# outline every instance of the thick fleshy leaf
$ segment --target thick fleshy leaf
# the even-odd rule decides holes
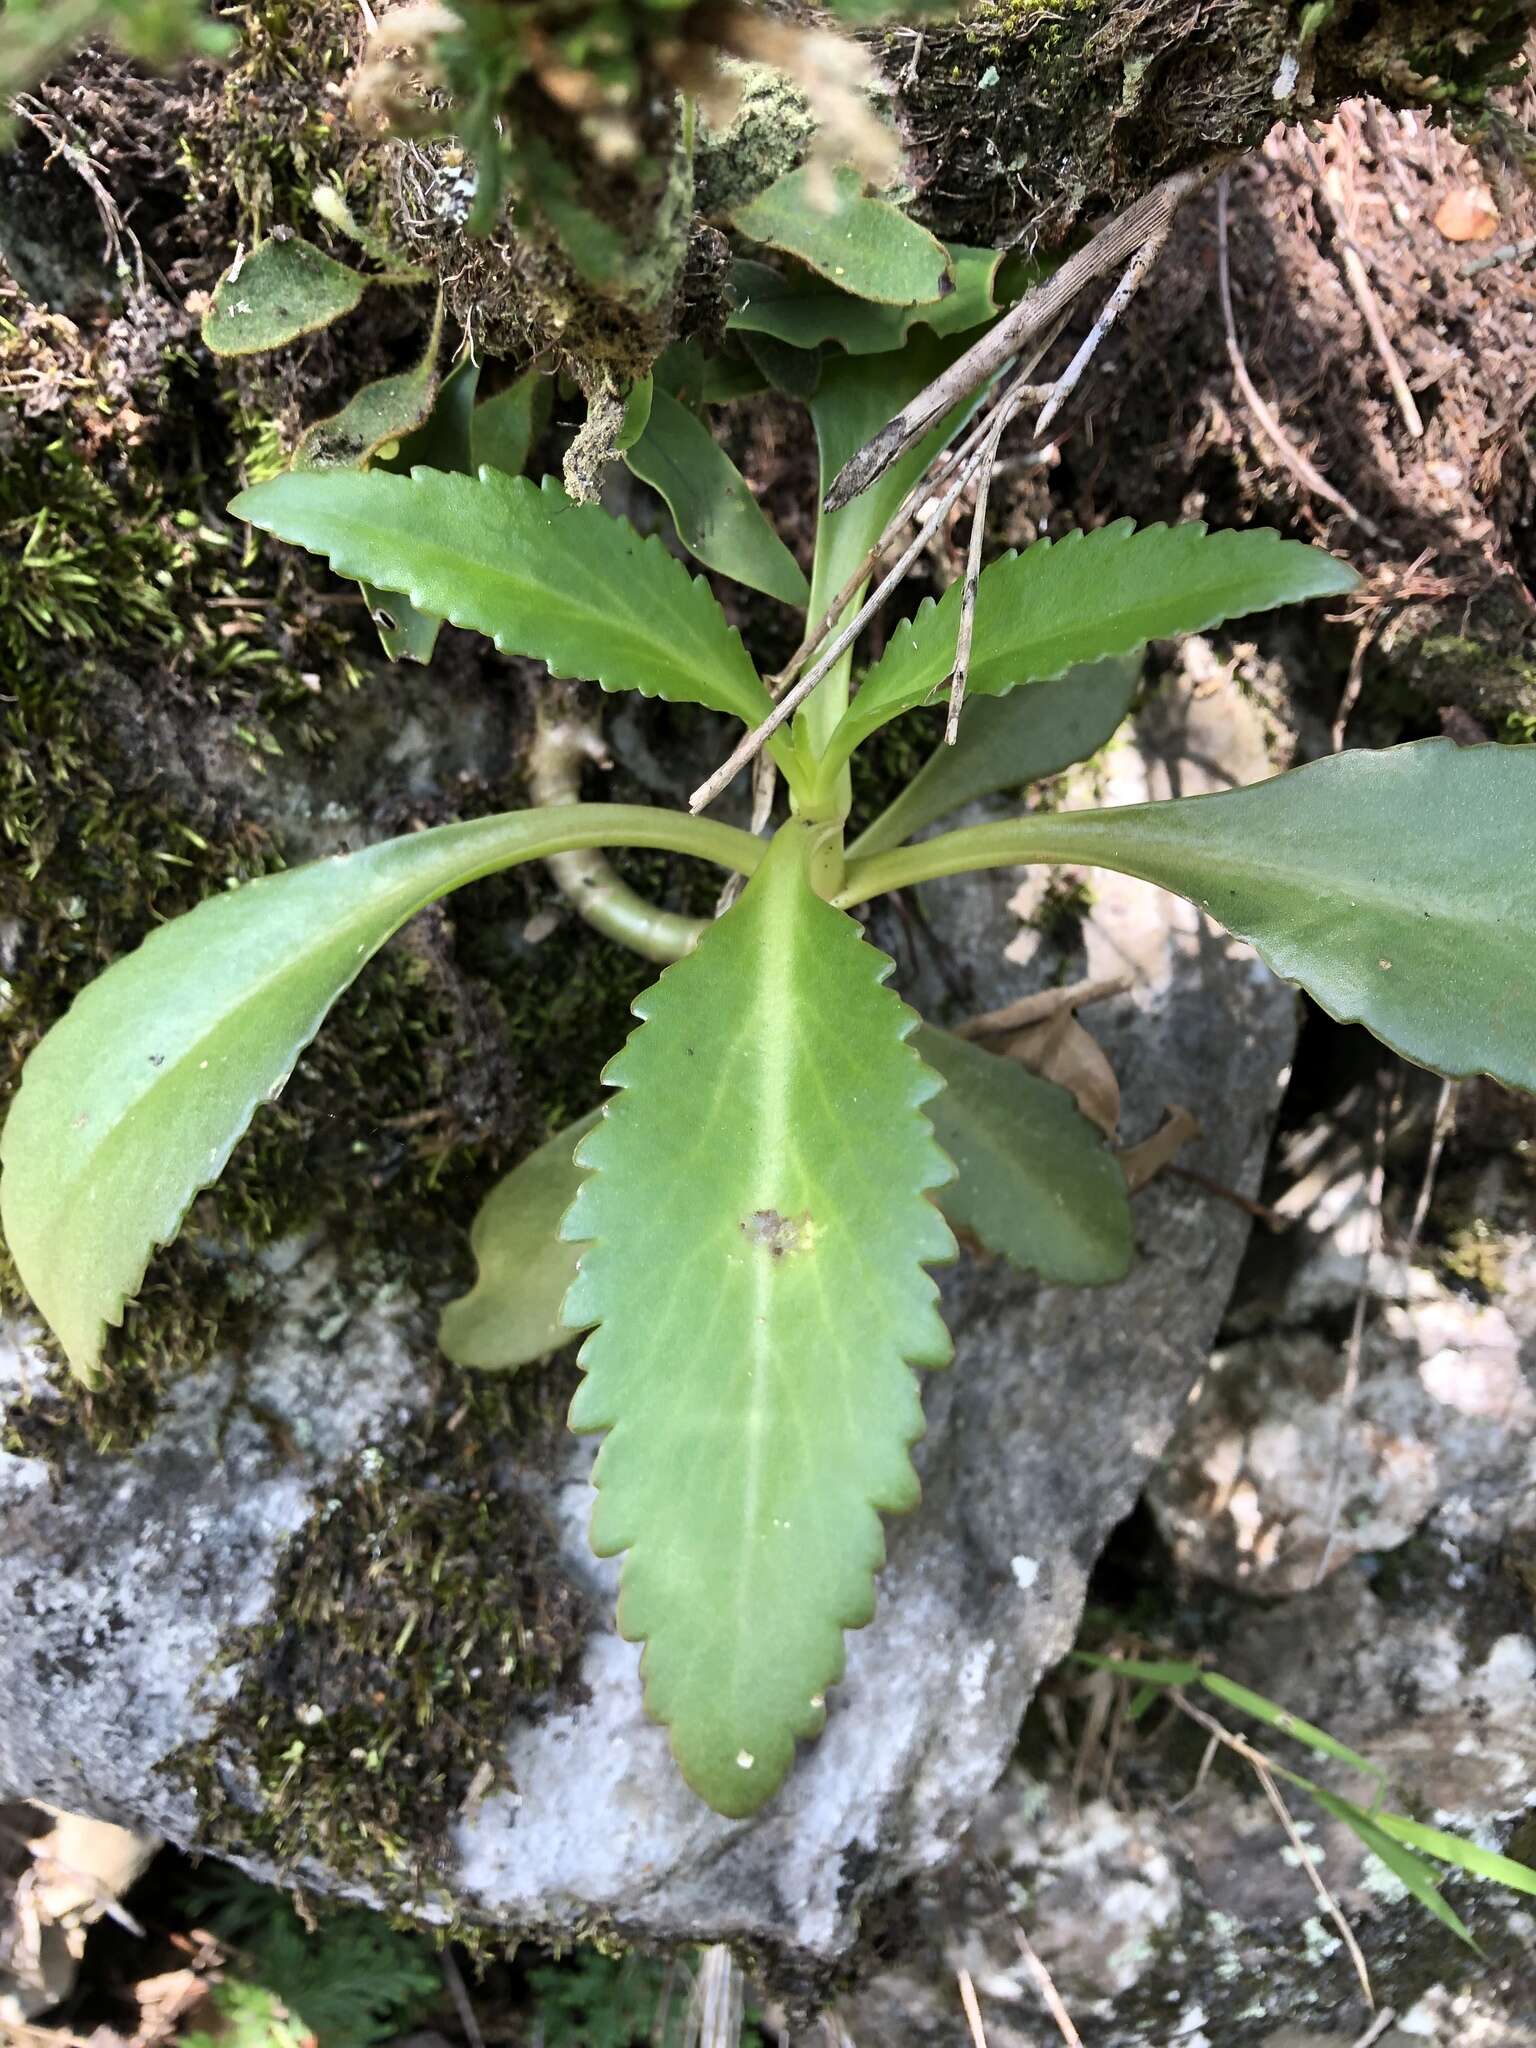
[[[952,1254],[951,1234],[926,1194],[950,1173],[920,1108],[938,1085],[906,1040],[917,1020],[883,984],[891,965],[813,891],[808,877],[818,829],[792,820],[736,906],[635,1005],[644,1021],[604,1076],[619,1090],[577,1156],[590,1170],[564,1228],[588,1246],[565,1312],[569,1323],[600,1325],[584,1344],[572,1427],[610,1432],[596,1463],[595,1549],[625,1555],[618,1621],[625,1636],[643,1640],[647,1707],[667,1727],[684,1777],[723,1814],[754,1812],[784,1780],[798,1739],[820,1731],[826,1689],[843,1671],[842,1631],[869,1621],[884,1545],[878,1512],[910,1508],[919,1491],[908,1451],[923,1427],[914,1365],[941,1365],[950,1350],[925,1264]]]
[[[1130,707],[1142,669],[1140,654],[1111,658],[1068,671],[1067,675],[1000,698],[979,697],[967,701],[954,747],[942,743],[892,803],[848,849],[849,857],[864,856],[899,844],[942,817],[983,796],[1022,787],[1059,772],[1093,754],[1114,735]]]
[[[1283,540],[1268,530],[1208,533],[1202,522],[1137,529],[1123,519],[1097,531],[1038,541],[1022,554],[1008,554],[984,568],[978,586],[970,696],[997,695],[1025,682],[1051,680],[1077,664],[1136,652],[1150,640],[1203,630],[1231,618],[1301,600],[1347,593],[1358,581],[1353,571],[1321,550]],[[953,670],[962,588],[958,583],[892,632],[885,653],[866,678],[834,741],[833,754],[843,760],[868,734],[903,711],[936,698]]]
[[[561,1237],[560,1226],[585,1175],[574,1159],[577,1145],[598,1120],[597,1110],[552,1137],[499,1181],[480,1209],[471,1230],[471,1247],[478,1266],[473,1289],[447,1305],[439,1322],[439,1346],[459,1366],[510,1372],[570,1342],[573,1333],[561,1318],[562,1305],[576,1274],[580,1249]]]
[[[781,270],[751,259],[739,259],[732,269],[732,286],[738,306],[728,322],[729,330],[767,335],[804,350],[832,341],[853,355],[877,354],[901,348],[912,325],[922,323],[943,334],[959,334],[988,320],[999,308],[993,293],[1002,252],[950,244],[945,246],[952,266],[953,289],[939,299],[920,306],[891,306],[852,295],[827,279],[796,265]]]
[[[819,351],[796,348],[768,335],[743,332],[736,338],[769,387],[799,402],[808,404],[816,395],[821,382],[823,362]]]
[[[1080,1113],[1069,1094],[1006,1056],[996,1055],[934,1027],[921,1026],[913,1041],[926,1064],[944,1079],[944,1091],[927,1107],[937,1140],[956,1167],[956,1177],[937,1197],[950,1223],[1017,1266],[1055,1282],[1084,1285],[1115,1281],[1128,1272],[1133,1250],[1132,1220],[1124,1177],[1101,1132]]]
[[[1334,1018],[1362,1024],[1404,1057],[1453,1077],[1484,1072],[1512,1087],[1536,1089],[1536,746],[1466,747],[1438,738],[1376,752],[1348,751],[1243,789],[1139,806],[1026,817],[962,830],[856,864],[840,900],[857,903],[874,891],[973,868],[1047,861],[1103,866],[1136,875],[1186,897],[1257,950],[1276,973],[1303,986]]]
[[[851,295],[902,307],[939,300],[951,280],[950,260],[943,244],[889,202],[863,196],[859,173],[845,167],[832,174],[829,206],[816,185],[819,173],[803,168],[779,179],[733,216],[734,225],[749,240],[786,251]]]
[[[671,513],[680,539],[698,561],[735,580],[803,610],[809,599],[809,585],[797,562],[768,521],[738,470],[699,418],[662,389],[654,391],[647,427],[626,457],[630,470],[660,493]]]
[[[0,1140],[0,1224],[24,1284],[83,1379],[93,1377],[108,1323],[118,1324],[154,1249],[174,1236],[194,1195],[217,1178],[259,1103],[275,1099],[330,1006],[375,951],[413,914],[440,895],[516,862],[592,845],[666,845],[750,869],[762,849],[750,836],[717,826],[706,839],[673,814],[625,806],[577,805],[496,816],[418,833],[249,883],[161,927],[90,985],[30,1055]]]
[[[500,650],[545,661],[555,676],[590,678],[609,690],[635,688],[645,695],[697,702],[755,724],[768,714],[772,701],[703,579],[694,579],[655,536],[644,538],[596,505],[574,505],[552,479],[541,486],[485,467],[474,479],[419,468],[408,478],[378,472],[285,474],[241,493],[230,507],[235,516],[329,558],[337,572],[406,593],[417,607],[489,636]]]
[[[510,475],[519,475],[525,470],[535,443],[547,423],[553,392],[553,377],[538,367],[529,370],[502,391],[476,405],[472,423],[472,472],[484,464]]]
[[[292,234],[261,241],[220,279],[201,324],[202,339],[214,353],[231,357],[271,350],[331,324],[358,306],[367,280],[305,240]]]

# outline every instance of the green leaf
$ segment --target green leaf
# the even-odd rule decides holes
[[[783,270],[743,257],[733,265],[731,281],[738,307],[727,323],[729,331],[766,335],[803,350],[834,342],[853,355],[877,354],[901,348],[913,324],[921,323],[942,334],[959,334],[986,321],[999,309],[993,292],[1002,252],[946,244],[953,275],[953,289],[939,299],[921,306],[889,306],[855,296],[815,273],[798,266]]]
[[[544,370],[532,368],[501,392],[477,405],[473,416],[471,474],[484,464],[510,475],[519,475],[525,470],[535,444],[547,422],[551,402],[553,380]]]
[[[1195,1682],[1200,1675],[1199,1667],[1192,1662],[1176,1660],[1139,1660],[1075,1650],[1070,1653],[1071,1660],[1109,1671],[1118,1676],[1160,1686],[1183,1687]]]
[[[427,418],[401,441],[395,453],[377,465],[392,473],[405,475],[417,464],[466,474],[471,468],[472,421],[480,366],[466,353],[443,380]],[[418,610],[402,593],[387,593],[364,581],[360,586],[389,660],[411,660],[424,665],[430,661],[442,621],[436,615]]]
[[[1380,1767],[1315,1725],[1301,1719],[1267,1698],[1217,1673],[1201,1672],[1200,1681],[1203,1688],[1227,1704],[1235,1707],[1314,1750],[1379,1781],[1384,1775]]]
[[[561,1308],[578,1268],[579,1249],[561,1237],[560,1226],[585,1176],[575,1160],[576,1146],[600,1118],[596,1110],[548,1140],[500,1180],[480,1209],[471,1230],[471,1247],[478,1265],[474,1288],[446,1306],[439,1324],[439,1347],[456,1365],[489,1370],[513,1370],[542,1357],[570,1341],[572,1330],[562,1321]]]
[[[294,452],[293,469],[358,469],[389,444],[400,442],[427,422],[437,391],[437,330],[421,361],[408,371],[372,382],[359,389],[339,413],[310,426]]]
[[[655,388],[652,374],[648,372],[635,381],[627,394],[622,417],[613,442],[614,453],[627,454],[645,432],[651,413]]]
[[[0,1223],[23,1283],[84,1381],[94,1377],[107,1323],[118,1324],[155,1248],[173,1237],[194,1195],[217,1178],[259,1103],[275,1099],[330,1006],[379,947],[416,911],[450,890],[517,862],[593,845],[660,845],[751,870],[763,849],[747,834],[640,807],[576,805],[491,817],[417,833],[246,884],[161,927],[86,988],[30,1055],[0,1140]]]
[[[955,832],[857,865],[840,900],[856,903],[875,891],[970,868],[1041,860],[1100,865],[1141,877],[1188,898],[1259,952],[1277,975],[1300,984],[1339,1021],[1361,1023],[1404,1057],[1453,1077],[1485,1072],[1510,1086],[1536,1093],[1536,746],[1457,746],[1438,738],[1382,751],[1348,751],[1240,790],[1121,809],[1034,816]]]
[[[1280,539],[1270,531],[1208,533],[1202,522],[1136,529],[1123,519],[1093,533],[1073,532],[1058,541],[1042,539],[1022,554],[1008,554],[985,568],[978,583],[970,696],[998,695],[1023,682],[1049,680],[1080,663],[1136,652],[1152,639],[1204,630],[1230,618],[1302,600],[1346,593],[1359,581],[1352,570],[1320,550]],[[833,739],[830,758],[842,761],[873,731],[899,713],[935,698],[953,670],[962,588],[958,582],[892,633],[884,655],[868,675]]]
[[[663,496],[683,544],[706,566],[802,610],[809,601],[809,585],[792,554],[774,531],[733,463],[698,417],[663,390],[656,389],[646,430],[626,457],[631,470]]]
[[[868,855],[902,843],[942,817],[983,796],[1025,786],[1059,772],[1098,751],[1117,731],[1134,697],[1143,664],[1139,654],[1111,658],[1071,670],[1064,676],[1000,698],[968,698],[954,747],[942,743],[887,809],[847,849],[850,858]]]
[[[919,1492],[908,1452],[923,1426],[914,1366],[943,1364],[950,1350],[924,1264],[952,1254],[950,1234],[927,1196],[949,1173],[920,1109],[937,1085],[907,1041],[917,1020],[883,984],[891,965],[813,891],[808,875],[823,829],[796,820],[783,827],[739,903],[634,1006],[643,1023],[604,1075],[619,1091],[577,1156],[591,1171],[565,1224],[566,1235],[589,1243],[565,1311],[569,1322],[600,1325],[584,1344],[572,1427],[610,1432],[597,1460],[593,1546],[602,1555],[624,1551],[620,1631],[645,1642],[646,1705],[667,1727],[686,1781],[718,1811],[738,1817],[759,1808],[787,1775],[796,1741],[822,1728],[825,1690],[843,1671],[842,1630],[867,1623],[884,1546],[877,1512],[911,1508]]]
[[[810,403],[819,388],[823,367],[821,355],[815,351],[796,348],[763,334],[742,333],[736,339],[769,387],[801,403]]]
[[[1124,1174],[1098,1129],[1080,1114],[1069,1093],[1031,1073],[1019,1064],[933,1027],[921,1026],[913,1041],[925,1063],[943,1078],[946,1088],[927,1109],[938,1142],[956,1166],[956,1178],[937,1197],[950,1224],[1023,1269],[1064,1284],[1104,1284],[1124,1277],[1134,1251],[1132,1221]]]
[[[869,300],[904,306],[939,300],[950,281],[950,263],[943,244],[888,202],[864,197],[859,173],[845,167],[831,174],[830,206],[822,204],[816,173],[803,167],[782,177],[733,215],[734,225],[747,239],[789,252],[847,292]]]
[[[1369,1814],[1357,1805],[1315,1784],[1309,1787],[1312,1796],[1325,1810],[1351,1829],[1369,1852],[1378,1858],[1408,1891],[1431,1915],[1475,1951],[1482,1953],[1468,1928],[1441,1895],[1436,1874],[1417,1856],[1394,1840],[1380,1825],[1385,1816]]]
[[[328,557],[337,572],[407,593],[416,607],[490,636],[500,650],[546,661],[553,675],[595,679],[605,689],[637,688],[643,695],[697,702],[756,725],[772,707],[766,690],[703,580],[692,577],[656,536],[645,538],[595,505],[575,506],[552,479],[541,486],[488,469],[472,479],[419,469],[408,479],[378,472],[285,474],[243,492],[229,508],[236,517]]]
[[[1474,1875],[1524,1893],[1536,1895],[1536,1869],[1453,1834],[1395,1814],[1379,1812],[1373,1816],[1376,1826],[1388,1837]]]
[[[331,324],[358,306],[367,280],[300,237],[290,234],[261,241],[220,279],[201,324],[202,341],[216,354],[232,357],[271,350]]]

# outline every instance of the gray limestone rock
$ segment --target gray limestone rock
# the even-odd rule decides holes
[[[854,1635],[824,1737],[802,1754],[786,1790],[751,1824],[722,1821],[687,1792],[640,1708],[636,1649],[600,1627],[586,1645],[578,1697],[506,1731],[512,1790],[494,1792],[460,1823],[448,1890],[467,1914],[506,1927],[565,1937],[598,1918],[647,1941],[740,1937],[812,1976],[848,1952],[865,1899],[946,1858],[1005,1765],[1034,1685],[1072,1642],[1090,1566],[1168,1440],[1224,1309],[1247,1226],[1236,1209],[1180,1181],[1160,1181],[1136,1200],[1138,1258],[1125,1282],[1098,1292],[1043,1290],[999,1265],[966,1260],[942,1279],[957,1357],[928,1383],[921,1510],[893,1524],[874,1625]],[[219,1661],[233,1630],[265,1613],[281,1558],[347,1462],[388,1443],[426,1398],[431,1323],[416,1301],[359,1300],[319,1246],[294,1246],[268,1281],[272,1308],[249,1355],[179,1385],[148,1442],[122,1458],[74,1456],[58,1479],[27,1458],[0,1457],[0,1662],[11,1678],[0,1701],[0,1787],[196,1842],[201,1821],[190,1790],[156,1767],[205,1731],[240,1674]],[[1090,1016],[1123,1082],[1125,1138],[1141,1139],[1177,1101],[1205,1125],[1194,1161],[1219,1182],[1253,1188],[1292,1045],[1294,1000],[1243,948],[1145,885],[1098,876],[1076,973],[1135,968],[1135,991]],[[903,986],[937,1011],[944,1001],[939,954],[979,1010],[1055,978],[1062,960],[1020,917],[1017,875],[934,884],[921,906],[933,943],[900,965]],[[1251,778],[1269,769],[1258,716],[1233,687],[1160,699],[1101,771],[1108,801]],[[585,1551],[590,1448],[576,1445],[542,1485],[573,1574],[609,1613],[615,1572]],[[20,1327],[8,1335],[7,1378],[39,1372]],[[231,1753],[220,1764],[231,1788],[251,1785],[248,1762]],[[316,1890],[343,1888],[335,1873],[313,1865],[303,1875]]]

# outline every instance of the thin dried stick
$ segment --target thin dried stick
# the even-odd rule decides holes
[[[1365,655],[1375,636],[1375,629],[1370,623],[1361,627],[1357,634],[1344,687],[1330,732],[1331,749],[1335,753],[1342,751],[1346,727],[1359,698],[1363,682],[1363,666]]]
[[[1254,385],[1238,340],[1232,301],[1228,253],[1228,179],[1224,174],[1217,185],[1218,282],[1226,333],[1227,350],[1236,383],[1257,427],[1304,489],[1334,505],[1371,538],[1380,542],[1384,539],[1379,528],[1322,476],[1308,458],[1292,444]]]
[[[961,2001],[965,2014],[973,2048],[988,2048],[986,2033],[973,1981],[968,1970],[962,1967],[957,1970],[957,1980]]]
[[[954,405],[989,380],[1005,362],[1068,310],[1083,289],[1122,264],[1177,213],[1184,201],[1219,168],[1214,163],[1171,175],[1105,227],[1047,278],[1027,293],[981,339],[904,408],[843,466],[826,494],[825,509],[834,512],[864,490]]]
[[[1423,438],[1424,425],[1393,343],[1387,333],[1379,300],[1371,283],[1345,213],[1339,172],[1327,165],[1317,144],[1309,140],[1307,147],[1319,191],[1328,210],[1333,225],[1347,279],[1389,381],[1403,422],[1413,439]]]
[[[1075,389],[1090,361],[1157,261],[1167,243],[1174,222],[1171,213],[1159,221],[1137,251],[1074,357],[1052,388],[1052,395],[1035,423],[1034,439],[1043,437]]]
[[[1536,235],[1517,242],[1505,244],[1486,255],[1464,265],[1461,272],[1462,278],[1470,278],[1497,266],[1510,262],[1521,262],[1536,254]]]
[[[1166,1697],[1184,1714],[1206,1730],[1213,1739],[1242,1758],[1254,1772],[1291,1845],[1321,1905],[1337,1927],[1349,1955],[1368,2007],[1374,2010],[1375,2001],[1365,1960],[1353,1932],[1313,1861],[1275,1781],[1272,1764],[1265,1755],[1202,1709],[1195,1706],[1178,1688],[1171,1689]]]
[[[1402,1260],[1405,1273],[1412,1264],[1426,1217],[1443,1149],[1454,1126],[1459,1089],[1456,1081],[1446,1078],[1441,1085],[1424,1172],[1407,1235],[1402,1250]]]
[[[953,1027],[954,1035],[966,1039],[977,1039],[1009,1033],[1049,1019],[1065,1008],[1076,1009],[1126,992],[1134,986],[1134,974],[1124,970],[1112,975],[1040,991],[1025,996],[1002,1008],[973,1017]]]
[[[1377,1110],[1367,1199],[1370,1213],[1346,1355],[1345,1375],[1338,1402],[1338,1413],[1325,1510],[1324,1543],[1310,1584],[1315,1588],[1325,1579],[1335,1543],[1341,1502],[1347,1434],[1357,1392],[1366,1318],[1371,1297],[1371,1266],[1379,1245],[1385,1173],[1386,1113],[1384,1076],[1377,1076]]]
[[[481,2030],[461,1972],[450,1948],[444,1948],[441,1954],[441,1966],[442,1974],[457,2012],[462,2029],[470,2048],[485,2048],[484,2036]]]
[[[848,623],[835,636],[816,661],[778,701],[767,718],[744,736],[725,763],[690,795],[689,812],[697,815],[718,797],[821,682],[910,569],[968,483],[980,455],[973,455],[958,471],[907,548]]]
[[[1069,2048],[1082,2048],[1081,2038],[1045,1966],[1036,1953],[1022,1928],[1015,1923],[1013,1931],[1023,1961],[1054,2023]]]
[[[1371,2048],[1395,2021],[1397,2016],[1393,2008],[1388,2007],[1380,2011],[1363,2034],[1352,2044],[1352,2048]]]

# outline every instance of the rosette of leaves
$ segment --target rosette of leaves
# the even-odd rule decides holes
[[[1272,534],[1118,524],[1008,553],[981,572],[968,705],[960,736],[858,840],[845,845],[850,757],[875,731],[942,694],[956,653],[958,591],[918,609],[854,688],[851,649],[770,745],[790,806],[770,839],[667,809],[576,802],[437,827],[244,885],[163,926],[91,984],[32,1054],[0,1142],[0,1219],[22,1278],[80,1378],[90,1381],[155,1248],[169,1240],[365,962],[425,904],[519,861],[617,845],[665,848],[747,876],[746,888],[636,1004],[638,1027],[607,1070],[608,1098],[495,1191],[476,1230],[479,1284],[444,1320],[444,1343],[465,1362],[510,1371],[584,1329],[573,1427],[601,1433],[593,1542],[623,1558],[619,1627],[644,1643],[644,1692],[690,1785],[724,1815],[748,1816],[770,1798],[826,1714],[848,1631],[871,1616],[886,1516],[913,1504],[921,1373],[949,1357],[930,1268],[953,1254],[950,1225],[1050,1279],[1112,1281],[1133,1255],[1125,1184],[1100,1132],[1054,1087],[917,1021],[855,916],[877,894],[969,868],[1043,862],[1116,868],[1185,895],[1323,1004],[1429,1068],[1536,1090],[1536,748],[1429,742],[1326,758],[1244,790],[1101,811],[1028,810],[914,841],[958,802],[1056,770],[1104,742],[1126,711],[1140,647],[1269,607],[1342,595],[1355,580],[1340,561]],[[242,494],[235,515],[327,558],[337,572],[599,688],[690,702],[752,727],[767,718],[771,694],[709,589],[660,538],[495,465],[300,468]],[[768,381],[806,389],[824,483],[993,311],[995,263],[947,250],[945,288],[919,304],[852,299],[810,262],[778,251],[743,295],[729,347],[711,359],[680,349],[662,363],[630,460],[659,479],[697,556],[822,620],[953,420],[857,500],[819,521],[812,561],[795,563],[706,432],[710,399]]]

